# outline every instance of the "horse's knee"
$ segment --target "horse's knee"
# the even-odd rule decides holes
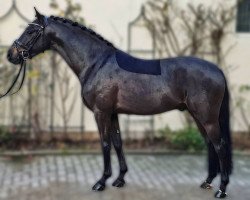
[[[104,152],[110,152],[111,150],[111,144],[107,142],[102,142],[102,148]]]

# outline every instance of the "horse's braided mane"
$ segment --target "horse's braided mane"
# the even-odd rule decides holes
[[[72,26],[76,26],[80,28],[84,31],[85,31],[94,36],[100,40],[105,42],[108,46],[114,47],[113,44],[106,40],[100,35],[96,33],[96,32],[91,29],[86,27],[87,26],[82,25],[77,22],[74,22],[68,19],[55,16],[50,16],[51,19],[56,21],[60,21],[64,23],[68,23],[72,25]]]

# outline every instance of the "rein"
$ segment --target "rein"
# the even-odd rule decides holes
[[[18,90],[10,94],[11,95],[12,95],[18,92],[21,88],[23,84],[25,78],[26,66],[26,61],[23,60],[21,64],[21,66],[18,73],[14,79],[13,78],[13,82],[9,88],[4,94],[0,96],[0,98],[2,98],[8,95],[11,91],[15,85],[22,71],[23,68],[23,73],[22,80],[19,86]]]
[[[23,71],[22,75],[22,79],[18,89],[14,92],[9,95],[12,95],[18,92],[22,87],[25,79],[26,69],[26,62],[29,57],[30,59],[30,51],[38,39],[43,33],[44,30],[47,25],[47,17],[46,20],[45,26],[42,26],[38,24],[34,23],[29,23],[29,25],[37,26],[39,27],[37,35],[30,41],[26,44],[25,45],[20,42],[19,40],[15,40],[14,43],[15,47],[17,50],[22,59],[20,68],[11,85],[7,91],[4,94],[0,95],[0,98],[2,98],[6,96],[11,92],[15,85],[22,71]],[[23,50],[19,51],[20,46]]]

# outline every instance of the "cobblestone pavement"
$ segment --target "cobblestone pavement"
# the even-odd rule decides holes
[[[154,156],[146,155],[127,155],[127,159],[129,168],[129,172],[126,177],[127,184],[124,188],[118,189],[111,186],[112,181],[115,179],[118,173],[118,164],[115,156],[112,157],[113,169],[113,175],[108,182],[105,192],[94,192],[90,189],[97,179],[100,178],[102,171],[102,157],[99,155],[74,155],[72,156],[49,156],[37,157],[28,162],[17,162],[9,161],[3,158],[0,159],[0,199],[3,200],[94,200],[111,200],[115,199],[124,200],[129,200],[133,199],[138,200],[160,200],[164,199],[175,200],[204,200],[213,199],[213,194],[219,183],[219,177],[214,182],[214,191],[205,191],[199,188],[199,185],[206,176],[206,160],[205,156],[191,155],[158,155]],[[234,157],[235,161],[234,173],[227,191],[229,194],[228,199],[242,200],[250,200],[250,157],[242,156]]]

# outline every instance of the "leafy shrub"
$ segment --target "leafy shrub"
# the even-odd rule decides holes
[[[171,144],[172,148],[180,150],[196,151],[200,151],[204,149],[206,145],[205,144],[203,139],[201,135],[196,127],[190,126],[192,127],[185,127],[179,130],[174,131],[167,127],[159,131],[159,132],[162,138],[163,137]]]
[[[197,128],[193,127],[186,127],[186,128],[176,131],[175,132],[172,137],[172,139],[171,141],[174,146],[179,149],[194,151],[200,151],[204,149],[205,147],[204,141],[200,133]]]
[[[5,128],[0,126],[0,144],[8,143],[12,138],[12,134]]]
[[[173,132],[170,128],[171,127],[166,126],[165,128],[161,129],[158,131],[161,138],[165,138],[166,140],[170,140],[171,136],[172,136]]]

